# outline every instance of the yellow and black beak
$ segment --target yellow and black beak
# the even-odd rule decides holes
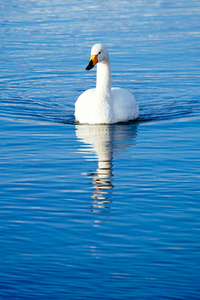
[[[86,70],[90,70],[95,66],[98,61],[98,55],[92,55],[90,59],[90,61],[87,67],[86,66]]]

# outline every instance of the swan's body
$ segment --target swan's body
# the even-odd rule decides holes
[[[97,77],[96,88],[91,89],[87,90],[80,95],[75,104],[75,116],[76,120],[80,123],[95,124],[111,124],[121,122],[128,122],[126,121],[137,119],[139,114],[139,109],[136,101],[133,95],[127,90],[120,88],[111,88],[111,76],[110,63],[109,56],[107,50],[103,45],[99,44],[95,44],[92,48],[91,53],[91,59],[89,64],[86,69],[89,70],[97,63]]]

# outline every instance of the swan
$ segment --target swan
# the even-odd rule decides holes
[[[137,119],[139,115],[139,108],[134,96],[127,90],[122,88],[111,87],[111,72],[109,55],[107,50],[105,46],[101,44],[95,44],[91,50],[91,58],[86,70],[91,70],[97,63],[96,88],[89,89],[82,93],[78,98],[75,104],[75,117],[76,121],[80,123],[91,124],[112,124],[120,122],[126,122],[132,120]]]

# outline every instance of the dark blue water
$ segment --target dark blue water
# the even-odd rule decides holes
[[[200,111],[200,45],[200,9],[198,1],[114,1],[19,1],[1,1],[0,20],[1,53],[0,88],[0,207],[0,299],[189,299],[200,299]],[[90,55],[90,48],[96,42],[102,42],[108,47],[111,59],[113,85],[127,88],[135,95],[140,107],[140,116],[138,122],[126,124],[88,126],[74,124],[74,103],[81,92],[95,85],[95,71],[85,72]]]

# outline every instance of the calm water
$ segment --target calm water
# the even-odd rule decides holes
[[[195,0],[164,1],[160,0],[112,1],[48,1],[2,0],[0,14],[1,59],[0,82],[0,227],[0,299],[139,299],[200,299],[200,104],[200,3]],[[113,86],[125,87],[135,94],[140,107],[140,117],[138,122],[127,124],[87,126],[74,124],[74,103],[81,92],[95,85],[95,70],[88,72],[84,71],[90,56],[90,48],[96,42],[103,42],[110,50]]]

